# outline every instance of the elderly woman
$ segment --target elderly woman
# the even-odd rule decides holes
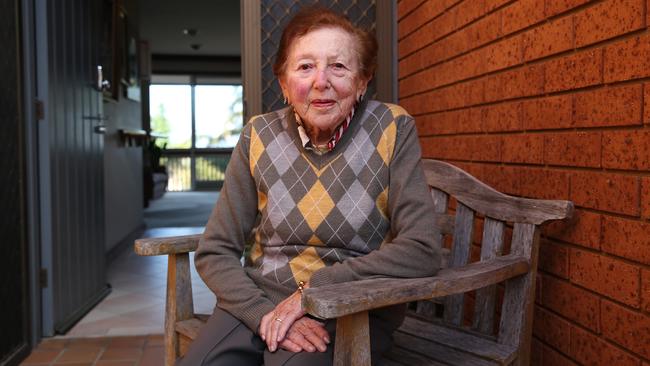
[[[344,17],[325,9],[310,8],[302,11],[290,21],[283,33],[274,69],[289,107],[252,118],[244,129],[230,161],[222,191],[195,256],[198,272],[217,297],[217,308],[180,365],[328,365],[332,363],[335,320],[323,321],[310,316],[301,309],[302,289],[384,276],[397,277],[417,277],[433,275],[437,270],[440,258],[439,243],[433,242],[431,214],[433,208],[420,165],[420,151],[413,119],[400,107],[363,98],[376,67],[377,44],[372,35],[355,27]],[[371,347],[374,359],[390,347],[392,331],[403,321],[404,306],[376,310],[370,314]],[[251,245],[243,267],[241,259],[247,245]]]

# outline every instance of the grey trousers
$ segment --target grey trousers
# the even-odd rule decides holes
[[[303,352],[295,353],[280,349],[275,352],[269,352],[261,338],[242,323],[225,311],[217,308],[183,357],[177,361],[176,366],[280,366],[284,365],[289,366],[307,365],[312,366],[332,366],[336,322],[332,320],[326,322],[326,328],[330,334],[331,343],[327,346],[327,352]],[[380,319],[370,316],[370,336],[373,365],[377,365],[381,354],[389,350],[392,344],[392,329]]]

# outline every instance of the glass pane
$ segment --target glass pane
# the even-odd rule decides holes
[[[242,89],[241,85],[199,85],[195,87],[196,114],[195,118],[196,136],[195,146],[198,148],[229,148],[234,147],[238,139],[243,126],[243,120]]]
[[[166,148],[190,148],[192,136],[191,127],[191,85],[150,85],[150,106],[151,128],[153,133],[161,135],[167,136],[167,139],[157,139],[156,142],[159,146],[166,143]]]

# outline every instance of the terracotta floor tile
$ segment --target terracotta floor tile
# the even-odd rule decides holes
[[[149,335],[147,339],[146,347],[164,346],[164,336],[161,334],[157,334],[155,335]]]
[[[68,339],[50,338],[46,339],[44,339],[38,346],[39,349],[63,349],[69,341]]]
[[[103,360],[132,360],[134,361],[140,358],[142,354],[142,346],[138,347],[122,347],[114,348],[110,347],[105,350],[100,359]]]
[[[164,347],[147,347],[144,351],[139,366],[159,366],[164,364]]]
[[[92,347],[88,347],[76,348],[68,348],[64,350],[57,360],[57,363],[91,363],[97,360],[103,349],[99,347]]]
[[[115,361],[109,360],[103,361],[105,360],[101,360],[96,363],[95,362],[95,366],[135,366],[137,363],[137,361]]]
[[[22,364],[23,365],[46,364],[52,363],[62,351],[62,349],[35,349],[29,356]]]
[[[148,336],[135,336],[133,337],[117,337],[113,338],[109,345],[109,349],[110,348],[130,347],[128,348],[136,347],[143,347]]]
[[[111,340],[110,338],[75,338],[70,340],[66,348],[99,348],[107,346]]]

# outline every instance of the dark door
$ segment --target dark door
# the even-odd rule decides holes
[[[44,235],[42,257],[44,267],[48,270],[48,284],[43,293],[43,322],[44,334],[65,332],[107,294],[106,273],[105,265],[103,135],[102,94],[97,88],[97,78],[101,25],[101,0],[57,0],[47,2],[46,15],[47,26],[41,34],[47,37],[47,69],[41,69],[40,77],[47,77],[46,91],[47,115],[39,129],[41,144],[47,146],[45,153],[41,155],[41,184],[49,185],[41,189],[45,215],[41,216]]]
[[[28,354],[30,348],[28,286],[26,225],[25,221],[24,168],[24,146],[22,142],[24,124],[22,118],[22,84],[20,64],[21,56],[19,21],[19,2],[14,0],[0,2],[0,11],[3,15],[3,20],[0,24],[0,43],[2,47],[0,54],[0,117],[1,121],[0,144],[0,228],[0,330],[0,365],[14,365]]]

